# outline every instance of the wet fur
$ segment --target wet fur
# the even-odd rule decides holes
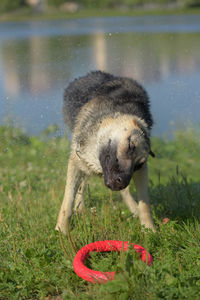
[[[66,91],[65,89],[63,110],[64,114],[64,120],[71,130],[74,128],[76,119],[82,107],[92,99],[99,99],[98,104],[100,108],[100,115],[98,108],[94,111],[95,115],[91,116],[94,123],[99,119],[105,118],[108,114],[110,116],[113,114],[117,113],[134,115],[141,119],[144,119],[147,124],[149,129],[151,129],[153,122],[150,110],[150,106],[148,96],[146,92],[141,85],[134,80],[129,78],[117,77],[110,74],[99,71],[95,71],[70,83]]]
[[[142,224],[149,228],[154,229],[149,203],[147,187],[148,178],[147,165],[148,154],[152,154],[150,143],[150,130],[153,123],[148,96],[146,92],[139,83],[129,78],[116,77],[107,73],[96,71],[73,81],[65,91],[63,109],[65,122],[72,132],[71,154],[69,160],[66,186],[64,198],[58,218],[56,229],[60,229],[64,234],[66,231],[66,223],[72,213],[72,204],[75,199],[75,209],[80,210],[84,204],[83,194],[85,181],[87,177],[93,174],[103,175],[105,184],[109,188],[120,191],[123,199],[132,213],[139,216]],[[129,190],[129,183],[132,177],[135,183],[138,197],[138,204],[132,197]]]

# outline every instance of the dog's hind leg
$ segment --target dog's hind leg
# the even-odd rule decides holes
[[[80,212],[83,210],[84,206],[84,197],[85,183],[86,179],[83,179],[79,187],[76,195],[75,202],[74,211],[79,213]]]
[[[143,225],[147,228],[148,228],[152,229],[155,233],[155,229],[152,217],[149,200],[148,191],[148,168],[146,163],[140,170],[136,171],[133,178],[136,189],[137,194],[138,206],[138,214],[140,219],[141,225]]]
[[[79,169],[73,156],[71,154],[71,156],[68,163],[67,177],[65,191],[64,197],[59,214],[56,227],[56,230],[59,230],[65,234],[66,234],[66,229],[67,223],[70,218],[72,214],[72,205],[81,182],[84,175],[82,171]]]
[[[138,207],[137,203],[134,199],[130,192],[130,188],[129,184],[126,188],[120,191],[122,198],[125,203],[131,212],[132,213],[136,216],[138,215]]]

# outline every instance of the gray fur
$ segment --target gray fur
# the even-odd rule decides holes
[[[150,106],[148,96],[146,92],[141,85],[134,80],[129,78],[116,77],[107,73],[99,71],[94,71],[81,78],[77,79],[70,83],[64,94],[64,103],[63,105],[64,119],[67,125],[72,130],[80,110],[86,103],[92,99],[97,98],[99,102],[92,116],[93,121],[100,120],[106,116],[115,114],[116,112],[134,115],[144,120],[147,124],[149,129],[151,129],[153,122],[150,110]],[[85,125],[83,121],[83,126]]]
[[[87,177],[93,174],[103,175],[105,185],[109,188],[120,192],[124,201],[134,215],[138,215],[142,225],[155,230],[152,219],[150,209],[147,185],[148,181],[148,173],[147,162],[149,154],[153,156],[150,145],[150,130],[153,124],[148,96],[146,92],[139,83],[129,78],[116,77],[107,73],[96,71],[73,81],[65,91],[63,109],[65,122],[72,131],[72,135],[71,152],[68,164],[67,178],[64,198],[57,221],[56,229],[66,233],[66,225],[73,211],[73,203],[75,200],[75,210],[81,210],[84,206],[84,200],[83,195],[85,182]],[[133,198],[129,190],[129,184],[132,177],[136,187],[138,199],[138,204]]]

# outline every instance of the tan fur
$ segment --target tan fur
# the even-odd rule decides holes
[[[93,174],[102,174],[102,168],[99,159],[100,150],[102,146],[107,143],[109,139],[115,139],[118,143],[117,154],[120,160],[120,164],[125,168],[129,167],[131,163],[130,159],[127,155],[128,143],[128,139],[130,136],[137,145],[138,159],[143,160],[143,162],[147,161],[148,152],[144,148],[145,146],[138,136],[134,136],[132,133],[134,129],[140,130],[140,123],[144,127],[148,134],[147,124],[143,120],[131,115],[117,113],[111,116],[107,116],[101,119],[97,119],[95,123],[92,118],[101,110],[101,101],[98,99],[93,99],[83,106],[78,116],[72,137],[71,153],[68,164],[67,177],[64,197],[57,222],[56,229],[66,233],[66,225],[73,211],[72,206],[75,199],[75,210],[81,210],[84,206],[83,194],[86,177]],[[133,198],[129,190],[129,186],[123,190],[120,191],[123,199],[132,213],[139,216],[142,225],[155,231],[150,209],[147,186],[148,180],[148,169],[146,163],[141,170],[136,171],[133,177],[136,188],[138,204]]]

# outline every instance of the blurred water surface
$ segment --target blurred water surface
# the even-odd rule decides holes
[[[38,134],[50,124],[55,123],[61,127],[60,134],[65,130],[62,118],[62,100],[64,87],[76,77],[83,75],[91,70],[99,69],[110,72],[116,75],[127,76],[134,78],[143,84],[148,92],[152,103],[152,110],[155,122],[153,134],[158,136],[165,135],[170,136],[171,132],[178,127],[190,124],[195,126],[199,123],[200,105],[200,15],[193,16],[160,16],[96,18],[69,20],[30,22],[10,22],[0,23],[0,124],[5,123],[11,119],[15,126],[21,126],[28,134]]]

